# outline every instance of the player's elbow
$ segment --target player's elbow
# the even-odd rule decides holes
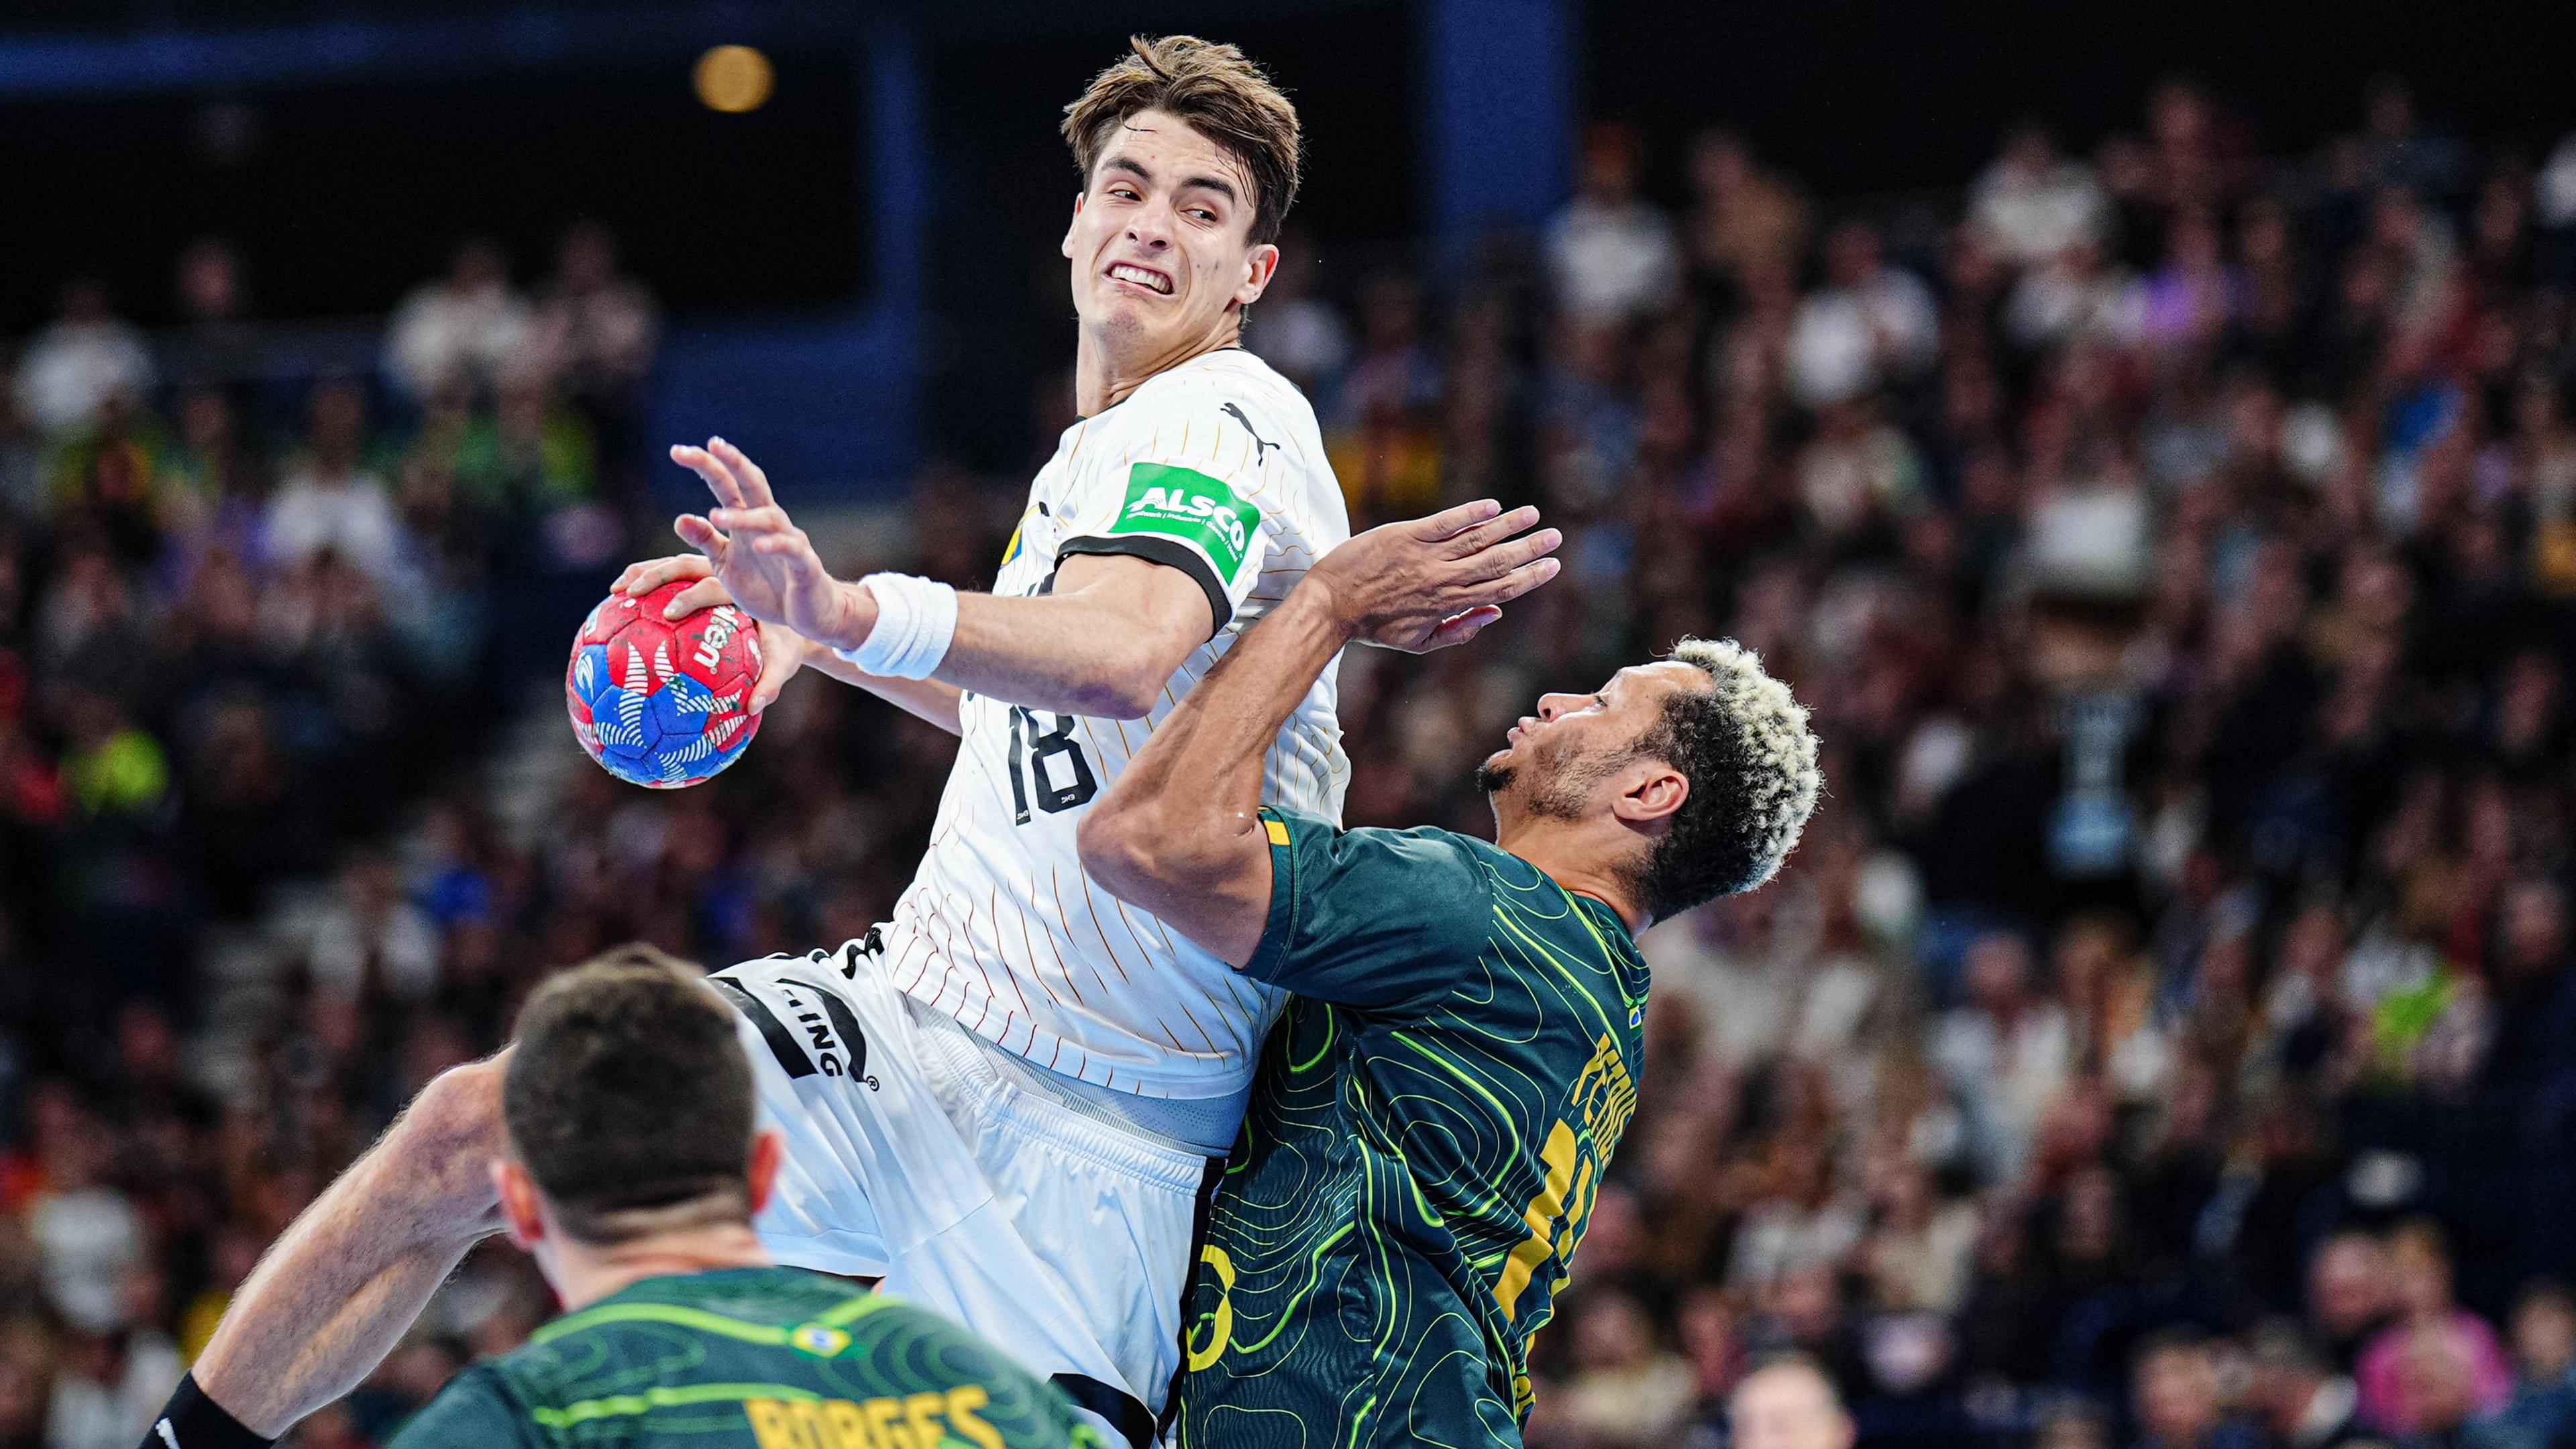
[[[1125,720],[1145,718],[1161,700],[1174,665],[1166,662],[1159,651],[1139,644],[1125,644],[1108,651],[1093,661],[1093,667],[1075,690],[1078,713],[1097,718]]]
[[[1077,848],[1083,869],[1092,879],[1126,902],[1157,912],[1172,896],[1194,889],[1203,871],[1202,852],[1187,824],[1157,802],[1144,800],[1128,806],[1106,797],[1083,820],[1077,830]]]
[[[451,1068],[431,1080],[386,1133],[381,1148],[392,1160],[384,1180],[399,1198],[403,1227],[426,1240],[478,1235],[492,1226],[484,1221],[493,1195],[487,1164],[507,1149],[501,1100],[507,1054]]]
[[[1087,681],[1075,689],[1071,700],[1075,713],[1094,718],[1116,720],[1140,719],[1150,714],[1160,695],[1160,680],[1148,687],[1132,679],[1108,677]]]
[[[1073,688],[1078,712],[1092,717],[1123,720],[1145,718],[1166,698],[1168,682],[1199,641],[1174,622],[1105,613],[1097,617],[1091,646]]]
[[[1123,900],[1135,902],[1140,893],[1150,892],[1155,884],[1153,856],[1149,846],[1151,806],[1128,805],[1115,789],[1085,814],[1077,828],[1076,841],[1080,863],[1086,875]]]

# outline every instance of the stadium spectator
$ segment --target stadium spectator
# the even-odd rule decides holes
[[[181,323],[167,344],[174,377],[183,384],[221,390],[237,405],[248,402],[268,373],[269,357],[263,336],[251,317],[251,303],[243,261],[234,245],[221,237],[205,237],[182,250],[176,266],[173,290]]]
[[[1324,415],[1335,411],[1335,383],[1353,351],[1348,327],[1337,308],[1311,292],[1318,263],[1311,238],[1292,225],[1281,232],[1279,264],[1256,309],[1246,319],[1245,345],[1297,385]]]
[[[446,277],[417,288],[396,310],[388,330],[384,363],[391,378],[413,397],[425,398],[452,381],[476,390],[493,386],[509,368],[526,360],[532,314],[511,285],[507,257],[495,241],[475,237],[458,246]]]
[[[292,466],[268,502],[264,539],[272,561],[288,568],[305,566],[326,552],[341,559],[380,586],[390,582],[403,562],[403,535],[385,479],[366,465],[365,457],[366,397],[357,383],[344,380],[322,384],[312,393],[306,455]]]
[[[2073,1065],[2074,1043],[2063,1008],[2033,990],[2030,949],[2018,935],[1996,931],[1979,938],[1967,951],[1963,1004],[1942,1015],[1930,1051],[1967,1111],[1969,1129],[1989,1176],[1996,1181],[2018,1181],[2031,1158],[2044,1116],[2060,1096]]]
[[[1355,517],[1404,517],[1435,507],[1441,480],[1441,438],[1437,414],[1442,384],[1441,370],[1421,334],[1422,300],[1419,286],[1411,278],[1389,273],[1370,279],[1361,294],[1361,345],[1344,373],[1335,412],[1326,422],[1328,454]]]
[[[2442,1411],[2459,1421],[2494,1413],[2510,1402],[2514,1380],[2510,1362],[2492,1326],[2482,1317],[2458,1305],[2453,1298],[2453,1271],[2447,1243],[2437,1224],[2413,1218],[2391,1233],[2387,1260],[2394,1317],[2365,1347],[2355,1370],[2361,1416],[2369,1423],[2393,1435],[2438,1435],[2456,1430],[2459,1422],[2436,1423],[2433,1408],[2418,1400],[2419,1389],[2439,1391]],[[2452,1396],[2466,1395],[2453,1414]]]
[[[2516,1378],[2513,1397],[2503,1415],[2531,1444],[2553,1449],[2576,1427],[2576,1303],[2563,1285],[2547,1279],[2525,1288],[2518,1297],[2509,1326]]]
[[[1667,1444],[1696,1401],[1697,1379],[1689,1362],[1658,1345],[1655,1327],[1643,1306],[1631,1295],[1613,1289],[1584,1300],[1574,1310],[1570,1327],[1577,1340],[1575,1352],[1580,1367],[1558,1408],[1566,1428],[1583,1442],[1605,1447]]]
[[[81,278],[65,282],[60,291],[56,321],[28,345],[16,371],[15,388],[18,405],[37,428],[48,434],[69,434],[94,424],[112,401],[139,404],[156,376],[151,354],[138,330],[112,314],[107,289],[96,280]]]
[[[1865,222],[1851,220],[1835,227],[1825,241],[1826,286],[1808,296],[1799,306],[1788,346],[1789,377],[1795,399],[1811,409],[1850,400],[1881,384],[1914,380],[1933,362],[1937,345],[1937,314],[1929,288],[1912,272],[1884,263],[1877,233]]]
[[[1730,1405],[1731,1449],[1849,1449],[1855,1439],[1854,1427],[1829,1378],[1812,1362],[1792,1357],[1764,1364],[1746,1376],[1736,1388]]]
[[[536,290],[525,361],[504,371],[513,388],[504,395],[504,411],[544,413],[550,391],[577,409],[591,437],[596,463],[611,498],[623,511],[642,513],[643,391],[656,352],[660,327],[660,307],[642,282],[622,269],[616,237],[602,223],[583,220],[566,229],[558,246],[556,272]]]
[[[1975,237],[2000,261],[2011,268],[2043,265],[2075,247],[2099,245],[2104,239],[2106,203],[2087,166],[2059,155],[2046,128],[2033,124],[2019,127],[2006,138],[2000,155],[1976,181],[1970,193],[1969,218]]]
[[[1562,309],[1588,327],[1619,323],[1671,300],[1680,281],[1680,254],[1670,219],[1639,194],[1643,140],[1630,128],[1607,122],[1594,124],[1588,131],[1580,154],[1577,195],[1547,226],[1545,245],[1555,299]]]
[[[2404,1326],[2398,1371],[2414,1429],[2398,1441],[2403,1449],[2535,1449],[2536,1444],[2512,1418],[2494,1415],[2480,1386],[2479,1348],[2455,1321],[2429,1320]]]
[[[2187,1330],[2170,1330],[2151,1337],[2135,1355],[2133,1378],[2139,1449],[2251,1449],[2255,1441],[2250,1425],[2229,1415],[2220,1367],[2209,1341]]]
[[[397,997],[415,1000],[431,997],[438,983],[440,944],[428,914],[406,897],[392,865],[374,854],[361,853],[341,870],[338,896],[315,921],[306,951],[315,984],[324,990],[352,996],[363,990],[389,991]]]
[[[45,1449],[130,1449],[148,1433],[159,1404],[178,1383],[183,1369],[167,1340],[151,1329],[94,1330],[74,1328],[64,1334],[57,1348],[60,1358],[46,1415]]]
[[[570,398],[584,406],[630,413],[656,350],[660,309],[640,282],[622,270],[616,237],[598,222],[584,221],[567,228],[559,244],[556,273],[537,289],[526,335],[533,370],[555,380]]]
[[[1694,140],[1689,159],[1689,177],[1695,203],[1687,224],[1691,260],[1699,269],[1732,282],[1756,266],[1792,263],[1804,245],[1808,222],[1806,205],[1791,187],[1758,165],[1743,137],[1724,131],[1708,131]]]
[[[2364,1441],[2369,1432],[2359,1424],[2356,1413],[2357,1392],[2349,1376],[2335,1373],[2311,1335],[2293,1321],[2278,1318],[2257,1326],[2250,1339],[2246,1401],[2270,1449],[2341,1449]]]

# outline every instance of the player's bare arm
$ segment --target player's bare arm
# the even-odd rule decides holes
[[[1093,880],[1238,968],[1252,960],[1269,914],[1273,869],[1260,809],[1264,757],[1297,703],[1338,652],[1355,639],[1419,653],[1464,642],[1499,617],[1500,607],[1554,577],[1557,530],[1527,533],[1538,513],[1479,500],[1421,520],[1390,524],[1353,538],[1318,562],[1277,610],[1250,631],[1169,716],[1082,822],[1078,839],[1084,868]]]
[[[866,674],[835,652],[863,645],[878,621],[878,602],[867,585],[831,578],[807,536],[777,504],[765,474],[737,447],[712,438],[707,448],[675,447],[672,457],[700,474],[723,506],[677,520],[677,532],[700,551],[703,566],[678,557],[630,567],[619,586],[639,596],[671,578],[700,574],[702,583],[674,599],[667,612],[674,617],[730,600],[763,623],[764,672],[752,703],[763,709],[799,666],[812,665],[875,692],[954,733],[958,690],[970,690],[1013,704],[1097,717],[1137,719],[1150,711],[1175,668],[1214,631],[1215,622],[1201,587],[1177,570],[1131,556],[1083,556],[1066,560],[1050,593],[1037,599],[960,594],[954,635],[933,679],[904,680]]]
[[[500,1084],[506,1053],[451,1070],[434,1079],[376,1143],[289,1227],[238,1291],[194,1369],[195,1382],[222,1410],[260,1437],[275,1438],[308,1412],[354,1388],[379,1363],[471,1246],[504,1226],[485,1163],[501,1146]]]

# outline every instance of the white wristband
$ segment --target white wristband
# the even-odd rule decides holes
[[[854,649],[836,649],[833,653],[871,676],[916,679],[929,677],[942,661],[953,639],[958,613],[957,592],[948,585],[914,576],[877,572],[860,580],[876,601],[877,618],[866,639]]]

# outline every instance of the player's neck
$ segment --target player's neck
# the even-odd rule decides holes
[[[1596,828],[1584,822],[1561,822],[1551,817],[1526,817],[1499,829],[1497,845],[1543,872],[1569,893],[1590,897],[1611,909],[1634,937],[1652,922],[1636,900],[1635,886],[1615,872],[1601,868],[1600,861],[1614,857],[1603,841],[1584,838]]]
[[[1241,310],[1229,307],[1220,317],[1213,331],[1178,342],[1124,338],[1085,326],[1079,331],[1075,378],[1077,414],[1091,418],[1122,402],[1149,379],[1212,351],[1238,344],[1241,331]]]
[[[769,1266],[774,1262],[748,1224],[734,1223],[682,1229],[608,1246],[588,1245],[560,1236],[550,1241],[539,1262],[568,1311],[581,1309],[645,1279],[748,1267]]]

